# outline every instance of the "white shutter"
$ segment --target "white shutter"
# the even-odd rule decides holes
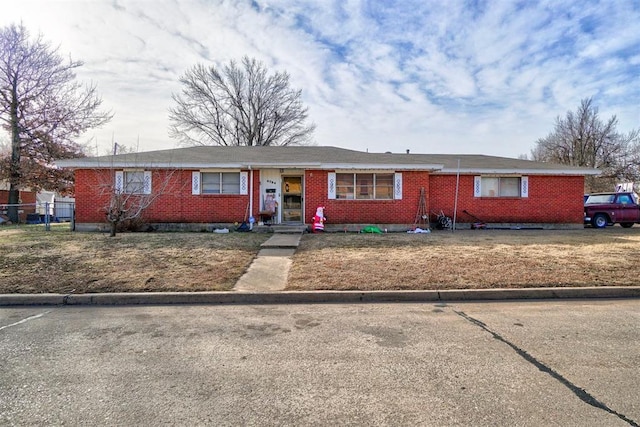
[[[240,172],[240,194],[243,195],[247,195],[249,191],[249,183],[248,172],[244,171],[246,172]]]
[[[197,195],[201,194],[201,179],[200,172],[198,171],[193,171],[192,174],[192,195]]]
[[[528,176],[522,176],[521,179],[521,197],[524,198],[528,198]]]
[[[481,197],[482,193],[481,182],[481,176],[475,176],[474,179],[474,197]]]
[[[151,194],[152,190],[152,172],[150,171],[144,171],[143,194]]]
[[[402,198],[402,173],[395,173],[394,176],[394,199],[399,200],[403,199]]]
[[[124,188],[124,172],[122,171],[116,171],[115,174],[115,181],[114,186],[116,194],[117,193],[122,193]]]
[[[328,199],[336,199],[336,173],[334,172],[329,172],[328,175]]]

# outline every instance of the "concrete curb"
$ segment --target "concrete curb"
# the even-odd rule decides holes
[[[393,291],[287,291],[256,293],[251,292],[169,292],[147,293],[107,293],[85,294],[0,294],[0,307],[17,306],[102,305],[163,305],[186,304],[307,304],[330,303],[366,303],[482,301],[544,299],[635,298],[640,298],[640,287],[583,287],[579,288],[560,287],[552,288],[457,290]]]

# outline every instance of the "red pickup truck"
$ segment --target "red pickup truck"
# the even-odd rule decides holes
[[[640,207],[638,195],[633,192],[613,192],[609,193],[598,193],[590,194],[584,203],[584,223],[589,224],[596,228],[603,228],[609,225],[613,225],[617,223],[626,228],[630,228],[636,223],[640,223]]]

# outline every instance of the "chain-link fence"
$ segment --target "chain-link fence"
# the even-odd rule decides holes
[[[42,225],[45,231],[50,231],[52,224],[68,224],[70,231],[75,229],[75,201],[56,201],[52,203],[48,202],[25,203],[17,204],[0,204],[0,226],[7,225]],[[11,220],[10,215],[10,208],[14,206],[17,210],[17,222]]]

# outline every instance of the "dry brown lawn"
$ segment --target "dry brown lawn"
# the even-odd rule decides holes
[[[435,231],[429,234],[309,234],[303,236],[300,247],[294,256],[287,286],[287,290],[361,290],[483,288],[561,286],[637,285],[640,262],[640,226],[629,229],[610,227],[603,230],[592,229],[559,231],[525,230],[483,230]],[[71,233],[66,227],[45,233],[42,228],[25,226],[17,228],[0,227],[0,293],[58,293],[231,290],[255,257],[261,245],[271,235],[252,233],[123,233],[114,238],[98,233]]]
[[[252,262],[261,245],[269,236],[263,234],[245,233],[218,234],[212,233],[122,233],[113,238],[101,233],[71,233],[66,226],[64,230],[44,232],[41,227],[0,228],[0,293],[66,293],[230,290]]]
[[[640,228],[624,229],[620,227],[610,227],[603,230],[590,229],[570,230],[481,230],[436,231],[428,234],[319,234],[305,235],[294,259],[287,286],[287,290],[355,290],[512,288],[562,286],[616,286],[637,285],[640,268]]]

